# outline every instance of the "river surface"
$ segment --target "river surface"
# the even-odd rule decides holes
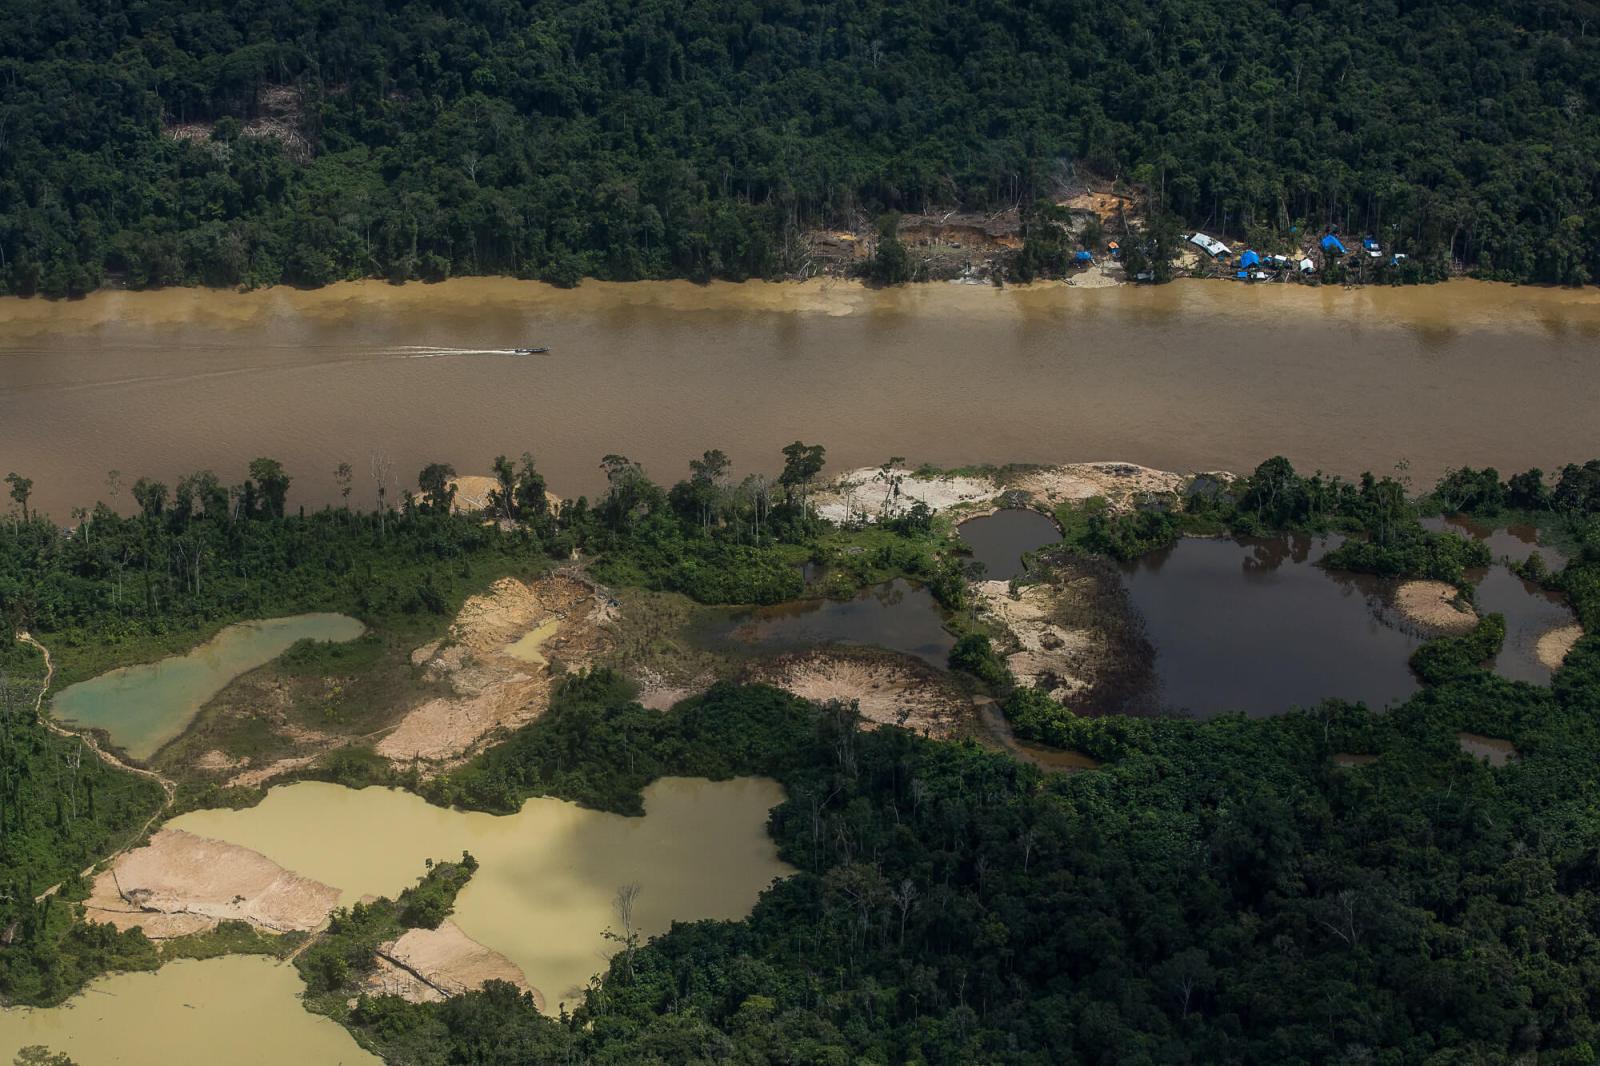
[[[350,1035],[333,1020],[306,1012],[298,1000],[304,986],[296,969],[259,956],[227,956],[205,961],[179,960],[154,973],[119,974],[95,980],[85,992],[58,1009],[0,1009],[0,1062],[10,1063],[21,1046],[44,1045],[83,1066],[118,1064],[125,1066],[279,1066],[292,1063],[308,1066],[376,1066],[381,1060],[359,1048]]]
[[[777,782],[747,777],[723,782],[669,777],[645,789],[645,817],[627,817],[590,810],[556,799],[530,799],[516,816],[499,816],[442,809],[406,792],[376,788],[354,790],[326,783],[304,782],[273,789],[259,806],[243,811],[209,810],[188,813],[167,825],[257,850],[289,869],[339,889],[347,905],[366,894],[393,896],[421,876],[425,859],[452,860],[469,850],[482,865],[458,898],[452,919],[468,936],[510,958],[544,995],[547,1012],[574,1005],[591,977],[604,969],[616,946],[603,938],[604,929],[621,929],[612,902],[620,886],[640,884],[634,922],[645,937],[666,931],[673,920],[742,919],[771,880],[791,874],[766,831],[768,812],[785,798]]]
[[[235,678],[276,658],[301,639],[344,642],[360,637],[365,627],[353,617],[330,613],[312,613],[227,626],[210,640],[182,655],[116,670],[68,687],[52,698],[52,715],[76,727],[100,727],[134,759],[147,759],[183,730],[206,702]]]
[[[461,279],[438,285],[341,284],[320,290],[102,292],[78,301],[0,299],[0,465],[34,478],[34,503],[61,520],[98,497],[125,508],[132,479],[142,473],[168,481],[199,467],[237,481],[253,456],[277,456],[295,478],[290,501],[314,506],[337,498],[333,469],[346,461],[357,471],[356,502],[374,502],[373,455],[385,457],[405,485],[431,460],[483,474],[496,454],[532,451],[558,494],[595,493],[602,455],[624,453],[667,482],[687,474],[686,460],[716,446],[733,458],[736,476],[778,469],[780,447],[798,438],[825,444],[832,471],[879,463],[892,454],[941,465],[1119,459],[1166,468],[1248,470],[1271,454],[1347,476],[1408,460],[1419,485],[1458,464],[1551,468],[1600,453],[1594,398],[1600,395],[1600,294],[1462,282],[1412,289],[1224,285],[1200,281],[1088,291],[1050,284],[1010,290],[938,284],[874,291],[848,284],[586,283],[574,292],[504,279]],[[513,346],[549,344],[549,355],[513,356]],[[118,496],[103,483],[112,467],[124,475]]]

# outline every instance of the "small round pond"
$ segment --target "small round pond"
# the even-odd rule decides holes
[[[990,515],[970,519],[957,526],[958,535],[971,547],[974,560],[985,565],[984,579],[1009,581],[1023,573],[1023,555],[1061,540],[1060,531],[1052,519],[1036,511],[1024,508],[1004,508]]]

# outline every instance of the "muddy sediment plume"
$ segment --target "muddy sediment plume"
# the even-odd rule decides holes
[[[477,474],[509,445],[506,427],[526,424],[529,397],[537,397],[541,472],[565,493],[594,495],[605,486],[596,463],[607,452],[625,453],[659,476],[716,441],[743,474],[775,472],[797,431],[828,448],[829,472],[871,466],[892,454],[947,467],[1086,456],[1119,458],[1161,469],[1250,468],[1272,454],[1351,477],[1405,453],[1420,484],[1470,456],[1493,457],[1504,471],[1585,458],[1600,367],[1585,358],[1600,327],[1600,309],[1591,293],[1468,282],[1344,293],[1301,286],[1243,286],[1196,281],[1080,292],[1063,285],[865,287],[853,284],[586,283],[573,291],[507,279],[474,278],[399,287],[373,280],[314,290],[101,292],[76,301],[0,301],[0,454],[37,482],[35,506],[64,521],[74,507],[92,505],[108,466],[169,482],[198,467],[237,479],[253,457],[269,452],[294,475],[293,506],[342,502],[334,464],[382,450],[406,473],[440,461]],[[536,359],[507,354],[533,341],[552,350]],[[372,501],[371,482],[359,475],[356,500]],[[1506,361],[1506,334],[1513,331],[1521,358]],[[594,416],[599,385],[604,382],[606,418]]]

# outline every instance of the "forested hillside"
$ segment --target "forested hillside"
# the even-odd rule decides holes
[[[1417,259],[1459,260],[1490,276],[1574,284],[1600,276],[1600,8],[1581,2],[1275,3],[1259,0],[869,2],[688,0],[479,0],[466,4],[177,0],[8,5],[0,19],[0,292],[74,294],[102,285],[321,283],[365,275],[433,279],[464,273],[516,274],[572,284],[580,277],[768,277],[800,266],[803,231],[901,209],[1031,207],[1071,178],[1119,179],[1186,223],[1263,240],[1292,226],[1370,231]]]

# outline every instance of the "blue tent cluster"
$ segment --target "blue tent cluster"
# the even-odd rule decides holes
[[[1341,255],[1346,254],[1346,248],[1336,235],[1330,233],[1326,235],[1321,239],[1320,244],[1321,249],[1326,253],[1331,253]]]
[[[1252,249],[1244,252],[1240,260],[1240,267],[1246,269],[1257,266],[1261,263],[1261,256]]]

